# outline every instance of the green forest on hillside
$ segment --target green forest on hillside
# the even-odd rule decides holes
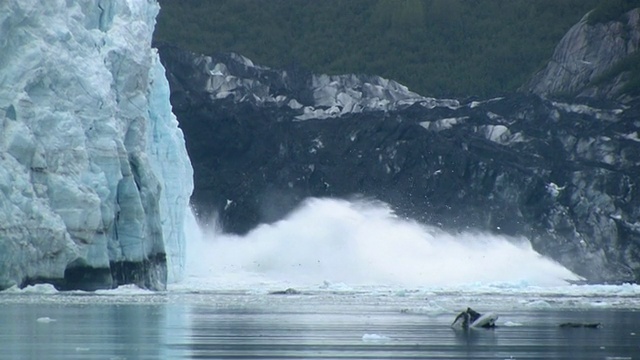
[[[345,73],[375,74],[399,81],[420,94],[435,96],[494,96],[514,91],[534,73],[545,65],[556,45],[569,28],[603,0],[292,0],[160,0],[161,9],[154,38],[199,53],[236,52],[248,57],[257,63],[277,68],[283,68],[296,64],[316,73],[340,74]]]

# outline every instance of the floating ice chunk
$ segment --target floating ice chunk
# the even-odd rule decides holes
[[[17,293],[36,294],[54,294],[59,292],[53,285],[49,284],[37,284],[35,285],[31,285],[21,289],[16,286],[14,286],[6,290],[5,292]]]
[[[417,313],[426,314],[430,316],[432,316],[444,314],[448,314],[450,313],[450,309],[444,307],[437,302],[435,301],[429,301],[426,305],[418,307],[412,310],[412,311]]]
[[[524,303],[524,306],[534,308],[550,308],[552,307],[550,303],[544,300],[534,300],[532,301],[528,301]]]
[[[508,327],[516,327],[523,326],[523,324],[521,323],[509,321],[506,321],[503,325],[503,326]]]
[[[57,320],[49,317],[40,317],[39,319],[38,317],[36,321],[40,323],[49,323],[54,322]]]
[[[132,284],[120,286],[114,289],[104,290],[97,290],[93,293],[100,295],[151,295],[155,294],[153,291],[141,288],[135,285]]]
[[[321,289],[325,289],[335,291],[353,291],[354,289],[350,286],[342,282],[337,283],[333,283],[325,280],[321,286],[320,287]]]
[[[588,303],[593,307],[609,307],[610,304],[608,302],[604,301],[597,300],[599,301],[595,301]]]
[[[361,339],[365,342],[387,342],[392,340],[388,337],[383,335],[375,334],[364,334]]]

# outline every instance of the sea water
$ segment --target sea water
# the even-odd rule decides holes
[[[514,296],[417,290],[396,291],[320,290],[287,295],[278,295],[257,291],[202,291],[187,293],[147,293],[137,289],[118,289],[108,293],[0,294],[0,359],[336,359],[427,359],[636,359],[640,357],[640,313],[637,309],[637,296],[606,296],[533,294]],[[500,315],[495,329],[454,330],[450,326],[457,311],[468,305],[479,311],[495,311]],[[558,325],[565,322],[600,323],[600,328],[563,328]]]
[[[565,280],[580,280],[577,275],[532,250],[525,239],[513,239],[476,232],[453,234],[397,218],[386,205],[313,198],[284,221],[259,227],[245,237],[227,236],[214,230],[191,234],[187,249],[187,271],[182,282],[171,284],[167,292],[151,292],[131,286],[97,292],[58,292],[47,284],[0,292],[0,359],[375,359],[639,359],[640,351],[640,288],[636,285],[572,285]],[[457,313],[467,308],[499,314],[496,329],[454,330],[450,326]],[[599,328],[562,328],[560,323],[601,323]]]

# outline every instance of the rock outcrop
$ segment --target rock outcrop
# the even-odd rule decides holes
[[[63,289],[84,289],[111,288],[120,284],[133,283],[152,289],[164,289],[167,281],[167,263],[182,257],[179,253],[184,237],[182,228],[191,188],[191,170],[182,135],[168,103],[169,88],[156,52],[151,49],[151,37],[159,7],[156,1],[16,1],[0,2],[0,192],[0,289],[48,281]]]
[[[615,66],[626,59],[635,55],[635,59],[639,59],[638,54],[640,47],[640,7],[628,12],[619,20],[602,23],[589,24],[589,13],[579,22],[570,29],[557,46],[547,66],[533,77],[530,82],[524,85],[521,90],[544,96],[554,95],[573,96],[630,101],[629,97],[621,91],[629,79],[629,71],[612,71]]]
[[[619,282],[640,280],[640,195],[638,188],[640,176],[640,102],[623,105],[611,102],[568,103],[548,100],[535,95],[515,95],[483,101],[440,100],[422,97],[389,80],[365,76],[315,76],[295,68],[281,71],[258,66],[236,55],[203,56],[167,46],[158,47],[171,87],[171,101],[186,138],[195,173],[194,202],[202,222],[216,215],[226,231],[243,234],[261,222],[278,221],[306,197],[371,197],[391,204],[399,214],[453,231],[474,229],[530,238],[535,250],[556,260],[592,282]]]

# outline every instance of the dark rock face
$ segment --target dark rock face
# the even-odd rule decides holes
[[[399,214],[453,231],[472,229],[528,237],[537,251],[556,260],[592,282],[623,282],[640,280],[640,102],[623,106],[610,102],[568,104],[520,94],[484,101],[439,100],[422,97],[395,83],[376,77],[317,77],[296,69],[278,71],[253,65],[242,57],[225,55],[205,57],[166,46],[158,47],[172,90],[171,101],[187,142],[187,148],[194,168],[195,186],[192,201],[202,222],[216,214],[227,232],[245,233],[260,223],[278,221],[306,197],[371,197],[391,204]]]
[[[625,83],[629,80],[629,74],[623,71],[617,74],[612,74],[610,79],[601,79],[603,75],[618,63],[640,50],[640,7],[625,14],[620,21],[613,21],[605,23],[588,24],[588,14],[578,23],[571,28],[557,46],[551,59],[546,67],[534,76],[529,83],[524,86],[522,90],[544,96],[558,94],[599,98],[616,99],[627,101],[628,97],[620,92]]]

